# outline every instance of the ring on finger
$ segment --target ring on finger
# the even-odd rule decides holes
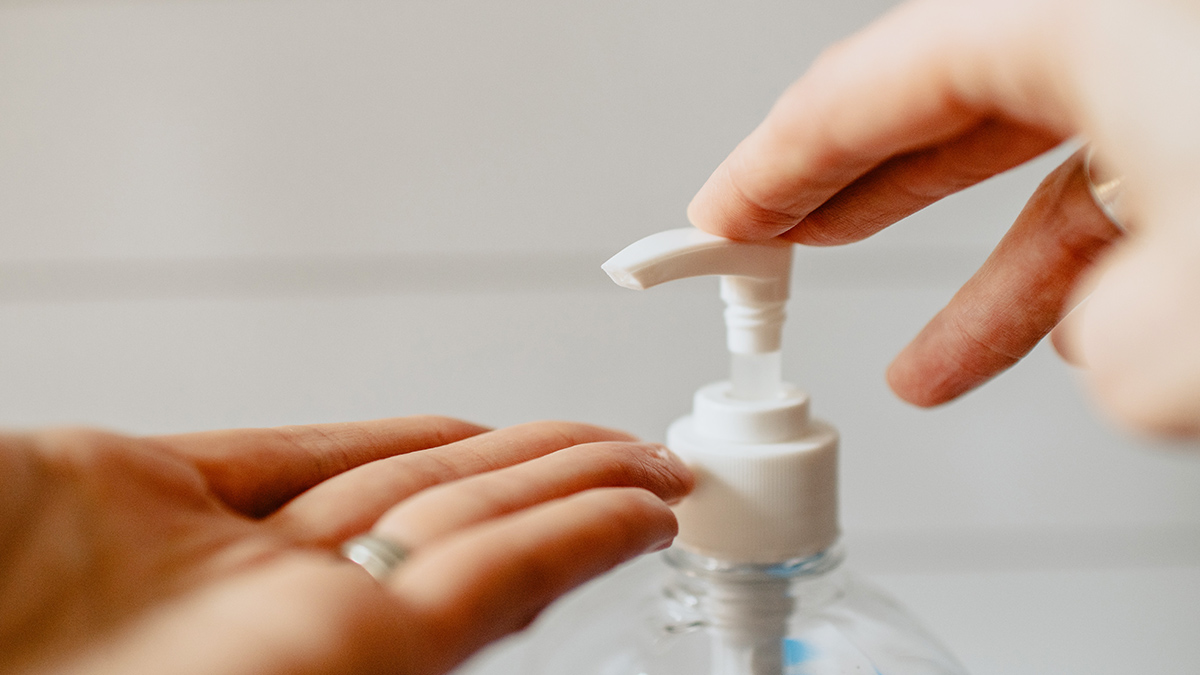
[[[342,545],[341,552],[344,557],[365,569],[373,578],[382,583],[410,556],[410,549],[392,540],[371,534],[366,534],[350,539]]]
[[[1127,230],[1126,224],[1120,214],[1121,210],[1124,176],[1118,174],[1114,175],[1103,170],[1103,166],[1094,160],[1095,150],[1094,146],[1089,146],[1085,154],[1082,167],[1086,183],[1090,194],[1096,205],[1114,225],[1123,231]]]

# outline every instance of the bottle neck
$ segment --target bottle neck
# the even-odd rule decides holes
[[[843,577],[837,571],[845,555],[839,543],[810,557],[773,564],[737,564],[688,552],[678,547],[670,548],[663,556],[675,573],[672,583],[677,590],[693,598],[696,608],[707,614],[712,625],[759,623],[760,619],[773,622],[794,612],[798,605],[806,609],[824,605],[840,596],[844,589]]]
[[[791,580],[801,583],[823,577],[839,567],[844,558],[844,552],[840,542],[835,542],[831,547],[811,556],[764,564],[731,562],[690,552],[678,546],[669,549],[663,554],[668,564],[679,573],[696,579],[708,579],[722,583],[750,583],[769,580]]]
[[[774,564],[736,564],[690,553],[679,548],[669,549],[663,556],[675,573],[666,594],[698,614],[699,621],[713,636],[711,655],[714,675],[753,675],[782,673],[784,639],[793,617],[836,601],[844,592],[843,578],[837,571],[843,557],[841,546],[836,545],[811,557]]]

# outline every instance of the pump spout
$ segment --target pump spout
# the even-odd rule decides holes
[[[782,329],[786,316],[785,307],[788,300],[792,257],[791,244],[777,240],[762,242],[733,241],[692,228],[680,228],[651,235],[631,244],[601,266],[619,286],[639,290],[677,279],[708,275],[721,275],[721,296],[726,303],[727,346],[732,356],[731,370],[732,396],[747,400],[767,400],[778,393],[781,381],[781,361]]]
[[[791,265],[791,244],[780,240],[757,242],[735,241],[707,233],[695,228],[681,228],[656,233],[631,244],[601,266],[618,285],[635,290],[644,290],[665,282],[691,277],[709,275],[737,276],[756,280],[769,287],[760,290],[777,298],[787,300]]]

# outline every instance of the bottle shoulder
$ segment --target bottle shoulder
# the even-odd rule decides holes
[[[714,659],[732,659],[730,663],[765,659],[778,662],[785,673],[849,672],[866,663],[883,675],[963,675],[964,669],[946,649],[892,597],[865,578],[838,565],[797,579],[757,580],[745,579],[733,584],[711,583],[673,567],[661,553],[619,568],[616,572],[567,598],[536,624],[528,652],[531,674],[565,673],[627,675],[656,675],[759,672],[718,665]]]

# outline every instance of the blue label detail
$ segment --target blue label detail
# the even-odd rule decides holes
[[[806,643],[800,640],[785,638],[783,641],[783,660],[785,666],[790,666],[799,665],[813,658],[814,654],[813,649]]]

